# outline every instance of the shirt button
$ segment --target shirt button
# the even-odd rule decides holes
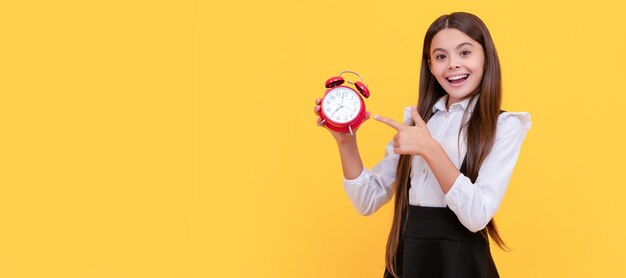
[[[421,172],[425,174],[426,173],[426,169],[422,169],[424,170]]]

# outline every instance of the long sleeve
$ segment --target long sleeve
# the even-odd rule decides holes
[[[399,155],[393,153],[393,141],[390,141],[386,146],[385,158],[382,160],[370,170],[364,169],[360,176],[355,179],[351,180],[344,179],[344,188],[355,209],[362,215],[371,215],[391,199],[395,191],[395,187],[392,186],[396,175],[396,168],[398,163]]]
[[[507,188],[520,152],[521,146],[526,134],[530,127],[530,117],[528,113],[503,113],[499,119],[495,142],[490,154],[484,160],[474,184],[468,177],[462,174],[456,179],[452,187],[445,196],[446,203],[455,213],[462,224],[471,231],[476,232],[484,228],[492,218],[500,206]]]

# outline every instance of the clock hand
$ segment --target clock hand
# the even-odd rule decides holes
[[[344,106],[340,104],[340,108],[346,108],[351,110],[355,112],[356,112],[356,110],[347,106]]]
[[[344,106],[341,106],[335,110],[330,117],[331,117],[343,107]]]
[[[344,107],[353,111],[356,112],[356,110],[351,108],[347,106],[341,106]]]

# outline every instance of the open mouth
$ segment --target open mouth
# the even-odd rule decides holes
[[[464,82],[469,76],[469,74],[461,74],[463,75],[459,75],[451,76],[446,78],[447,81],[453,84],[459,84]]]

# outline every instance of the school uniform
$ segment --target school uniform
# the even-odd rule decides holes
[[[469,99],[453,104],[448,111],[446,106],[448,95],[438,100],[433,107],[433,115],[427,124],[430,133],[441,145],[452,162],[461,172],[446,195],[443,193],[434,175],[424,160],[419,156],[414,156],[411,167],[409,190],[409,205],[407,221],[402,224],[404,228],[400,242],[397,261],[397,271],[401,273],[403,278],[422,277],[499,277],[490,253],[488,241],[479,231],[483,230],[500,206],[517,160],[525,136],[531,125],[529,113],[519,112],[504,112],[499,115],[495,141],[491,152],[484,160],[476,180],[472,181],[465,175],[464,162],[467,149],[465,132],[458,133],[462,123],[466,123],[475,106],[476,99],[470,103]],[[394,184],[399,155],[393,153],[393,140],[387,144],[385,158],[369,170],[365,169],[358,177],[352,180],[344,179],[344,188],[354,207],[363,215],[370,215],[392,199],[395,189]],[[405,108],[404,118],[406,123],[411,120],[410,108]],[[385,271],[385,277],[389,277]]]

